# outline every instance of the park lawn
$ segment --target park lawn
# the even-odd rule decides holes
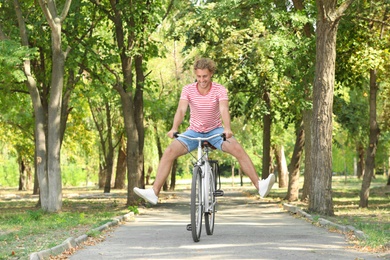
[[[345,226],[349,225],[354,227],[359,230],[363,231],[366,236],[366,240],[360,240],[350,234],[346,234],[350,242],[358,249],[363,251],[380,252],[390,251],[390,186],[386,185],[388,176],[378,175],[373,179],[371,184],[368,208],[359,208],[360,197],[359,197],[362,180],[355,177],[335,176],[332,179],[332,191],[334,210],[335,216],[328,216],[312,215],[314,219],[323,218]],[[277,189],[271,196],[271,197],[283,200],[286,193],[286,189]],[[297,206],[306,211],[308,207],[307,203],[299,201],[289,203]]]
[[[38,197],[30,195],[26,192],[7,191],[16,195],[12,200],[0,200],[0,259],[27,259],[31,253],[51,248],[60,244],[70,237],[78,237],[85,234],[93,236],[97,234],[88,234],[93,229],[111,221],[114,217],[122,216],[130,211],[126,205],[126,195],[125,191],[112,191],[116,194],[104,195],[100,189],[64,189],[64,195],[62,211],[55,214],[48,214],[36,208]],[[4,190],[0,196],[4,197]]]
[[[63,188],[63,207],[61,213],[47,214],[36,208],[37,196],[30,195],[31,192],[21,192],[9,189],[0,191],[0,259],[26,259],[30,253],[48,249],[59,244],[70,237],[77,237],[84,234],[97,235],[88,233],[93,229],[111,221],[115,217],[124,215],[130,211],[126,204],[126,190],[112,190],[112,194],[103,194],[101,190],[89,188]],[[350,177],[345,181],[345,177],[333,177],[333,198],[335,213],[335,217],[323,217],[334,222],[344,225],[351,225],[368,235],[367,241],[352,240],[357,248],[381,253],[385,250],[384,245],[389,244],[390,216],[390,187],[386,186],[386,176],[378,176],[372,183],[368,209],[359,209],[359,193],[361,181],[356,178]],[[287,189],[278,189],[276,183],[268,198],[276,202],[282,202]],[[303,209],[308,207],[302,202],[292,202]],[[228,185],[224,182],[223,186]]]

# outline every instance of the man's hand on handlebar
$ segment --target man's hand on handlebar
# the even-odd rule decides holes
[[[178,133],[178,131],[173,129],[171,129],[167,134],[168,137],[172,139],[175,138],[174,134],[177,133]]]
[[[226,138],[227,139],[231,138],[233,136],[233,132],[229,129],[224,129],[224,133]]]

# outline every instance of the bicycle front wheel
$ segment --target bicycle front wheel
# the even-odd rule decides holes
[[[209,180],[209,184],[208,199],[209,204],[207,208],[208,208],[208,211],[204,213],[205,219],[205,226],[207,235],[212,235],[214,230],[215,216],[215,207],[216,203],[215,192],[216,183],[215,178],[215,173],[213,168],[212,170],[212,174],[210,174]]]
[[[191,227],[192,235],[194,242],[199,242],[201,233],[202,225],[203,206],[202,203],[202,171],[200,167],[199,166],[195,166],[193,170],[192,184],[191,193]]]

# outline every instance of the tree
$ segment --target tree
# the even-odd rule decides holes
[[[42,10],[51,29],[52,46],[52,67],[50,89],[50,99],[48,96],[42,97],[32,70],[31,59],[24,60],[23,70],[27,79],[26,83],[33,103],[35,119],[35,167],[39,181],[40,191],[40,201],[42,209],[49,212],[56,212],[60,210],[62,205],[62,189],[61,178],[60,155],[60,150],[63,133],[61,127],[64,127],[62,119],[63,108],[62,104],[64,69],[65,60],[69,50],[65,51],[62,50],[61,32],[62,24],[68,13],[71,2],[70,0],[65,2],[62,9],[62,13],[58,15],[55,1],[39,1]],[[20,31],[20,37],[23,46],[29,47],[28,31],[22,13],[21,4],[16,0],[14,2],[15,11]]]
[[[381,1],[366,2],[368,3],[357,2],[351,11],[341,24],[341,28],[340,38],[338,41],[338,52],[336,78],[340,87],[336,91],[334,112],[337,116],[336,120],[342,124],[349,131],[352,140],[356,140],[356,147],[358,159],[358,176],[363,177],[362,188],[360,196],[360,207],[368,207],[368,202],[369,190],[371,179],[374,175],[377,149],[384,143],[380,144],[379,133],[381,119],[377,117],[378,105],[380,101],[386,98],[385,91],[381,91],[379,82],[382,82],[382,89],[385,90],[386,84],[386,70],[384,64],[388,63],[387,55],[383,52],[388,46],[388,37],[383,33],[388,21],[388,6]],[[370,142],[365,151],[364,146],[365,142]]]
[[[359,207],[368,207],[369,190],[375,167],[375,159],[379,137],[380,129],[377,120],[377,103],[378,81],[378,68],[381,68],[381,63],[371,66],[369,71],[370,75],[370,85],[369,104],[370,124],[369,143],[366,150],[365,173],[363,179],[362,186],[360,194],[360,200]],[[380,32],[377,40],[381,41],[384,37],[384,29],[386,25],[385,23],[389,18],[389,6],[387,5],[384,10],[379,7],[380,13],[383,13],[382,23],[379,23],[378,30]],[[369,27],[370,31],[375,31],[375,22],[370,20]]]
[[[312,137],[311,150],[312,176],[312,185],[309,203],[309,210],[315,212],[325,215],[333,215],[334,213],[332,198],[332,136],[333,99],[335,75],[336,43],[337,30],[340,20],[345,11],[354,0],[348,0],[337,6],[337,0],[317,0],[316,4],[318,12],[317,17],[316,42],[316,57],[315,74],[313,92],[313,109],[311,135]]]
[[[99,138],[102,156],[101,163],[101,170],[105,172],[104,189],[104,193],[110,193],[112,180],[112,176],[114,171],[114,160],[115,150],[118,146],[122,138],[122,122],[117,119],[122,119],[116,114],[115,104],[109,101],[109,96],[107,89],[103,88],[102,95],[93,100],[92,98],[88,98],[89,105],[94,122],[97,130],[99,134]],[[99,86],[96,86],[95,89],[99,89]]]
[[[163,1],[140,3],[135,3],[131,1],[112,1],[105,3],[98,1],[90,0],[110,22],[109,28],[115,41],[114,43],[108,42],[97,52],[102,53],[108,57],[104,63],[106,68],[112,75],[111,85],[115,91],[119,94],[121,102],[127,140],[126,147],[128,179],[128,191],[127,204],[132,205],[136,203],[137,199],[133,191],[134,186],[143,186],[144,180],[144,156],[143,152],[144,144],[144,106],[143,93],[147,85],[145,69],[145,63],[151,57],[157,55],[157,49],[154,41],[150,40],[149,36],[166,17],[173,5],[173,0],[166,3]],[[116,66],[119,61],[119,68]],[[105,22],[103,26],[107,26]]]

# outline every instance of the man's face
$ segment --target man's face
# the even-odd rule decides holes
[[[211,79],[213,74],[207,69],[197,69],[196,71],[195,69],[196,79],[197,77],[198,86],[201,88],[206,88],[210,86],[211,86]]]

